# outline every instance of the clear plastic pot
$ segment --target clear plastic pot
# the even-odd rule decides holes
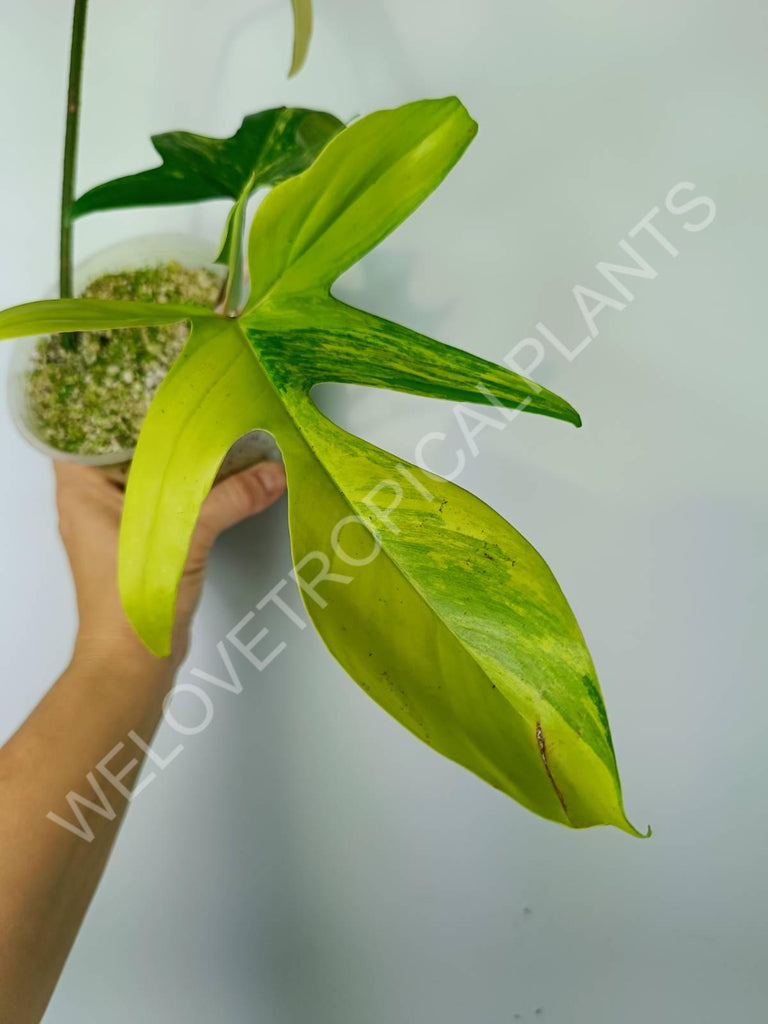
[[[79,295],[92,281],[105,274],[137,269],[174,261],[191,268],[204,267],[216,273],[222,273],[222,268],[212,264],[213,245],[197,238],[180,234],[140,236],[111,246],[98,252],[78,265],[74,271],[74,292]],[[125,479],[134,449],[95,454],[81,454],[62,451],[51,446],[40,435],[40,430],[28,401],[28,381],[32,359],[40,337],[21,338],[15,342],[8,373],[8,396],[12,417],[19,431],[28,443],[42,453],[53,459],[104,468],[114,479]],[[237,442],[226,456],[220,472],[221,478],[265,459],[280,459],[280,453],[271,435],[257,429]]]

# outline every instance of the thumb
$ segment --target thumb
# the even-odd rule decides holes
[[[210,547],[220,533],[226,529],[272,505],[285,491],[286,481],[284,469],[279,462],[264,462],[223,480],[213,488],[202,506],[196,539],[206,547]]]

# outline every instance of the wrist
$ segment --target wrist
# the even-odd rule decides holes
[[[101,632],[95,633],[82,629],[77,634],[71,660],[70,667],[91,676],[97,676],[104,680],[116,680],[129,683],[133,686],[147,687],[165,694],[170,689],[183,656],[174,654],[167,658],[159,658],[147,650],[135,634]]]

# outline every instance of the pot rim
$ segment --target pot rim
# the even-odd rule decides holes
[[[79,293],[93,280],[105,274],[155,265],[173,260],[187,267],[201,267],[223,276],[225,269],[211,261],[215,244],[198,236],[181,233],[147,233],[117,242],[98,250],[77,265],[74,270],[75,292]],[[26,379],[30,362],[39,342],[45,335],[34,335],[15,339],[7,380],[7,395],[12,419],[17,430],[28,444],[51,459],[97,467],[121,467],[132,460],[135,448],[88,455],[65,451],[54,447],[37,435],[28,401]],[[56,288],[51,288],[46,297],[57,298]]]

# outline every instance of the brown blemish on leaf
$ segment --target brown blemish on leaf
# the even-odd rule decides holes
[[[568,816],[568,809],[562,792],[555,781],[550,767],[548,761],[546,749],[546,743],[540,722],[536,722],[536,734],[537,742],[542,762],[547,776],[557,796],[559,802],[567,818]]]

